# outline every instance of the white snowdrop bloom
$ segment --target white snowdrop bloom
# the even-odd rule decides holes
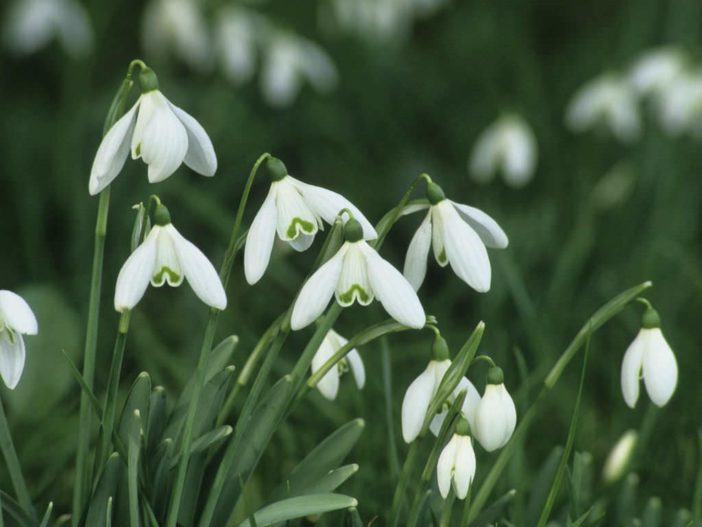
[[[566,124],[573,132],[582,132],[597,127],[605,128],[617,139],[624,142],[631,142],[639,137],[641,130],[641,121],[637,104],[636,93],[626,78],[613,74],[603,74],[587,83],[575,93],[568,106],[566,113]]]
[[[472,151],[469,161],[469,171],[475,182],[486,183],[491,180],[497,172],[502,172],[507,184],[514,187],[521,187],[530,181],[535,171],[538,156],[536,139],[531,129],[524,119],[514,114],[510,114],[501,117],[487,128],[479,137]]]
[[[196,295],[207,305],[222,310],[227,306],[226,295],[218,274],[206,256],[193,244],[182,236],[171,223],[169,214],[165,206],[159,204],[154,215],[155,224],[142,244],[131,254],[122,267],[117,278],[114,302],[115,309],[120,312],[133,308],[143,296],[149,283],[156,287],[160,287],[166,283],[173,287],[179,286],[185,277]]]
[[[475,474],[476,466],[476,460],[469,431],[469,425],[463,417],[456,428],[456,432],[449,441],[440,454],[437,464],[437,482],[441,496],[445,499],[448,495],[452,485],[457,499],[465,499]]]
[[[474,436],[480,443],[486,451],[490,452],[502,447],[509,441],[516,425],[516,409],[512,399],[505,387],[503,381],[503,374],[501,368],[493,367],[488,371],[488,379],[483,396],[477,406],[475,413],[472,429]]]
[[[145,10],[142,25],[142,39],[147,55],[162,58],[172,53],[194,69],[201,70],[206,69],[210,62],[210,47],[207,24],[200,10],[200,3],[192,0],[151,0]]]
[[[431,182],[426,193],[430,203],[429,211],[409,244],[404,267],[404,275],[417,291],[425,278],[429,248],[433,247],[434,257],[442,268],[449,264],[458,277],[479,292],[485,292],[490,289],[491,277],[491,269],[486,248],[505,248],[508,244],[508,239],[505,233],[493,219],[479,209],[448,200],[439,186]],[[426,207],[415,207],[412,211],[419,210]]]
[[[32,310],[24,299],[10,290],[0,290],[0,375],[8,388],[13,390],[17,385],[23,372],[25,361],[25,346],[22,334],[36,335],[38,331],[38,325]]]
[[[401,413],[402,431],[403,439],[408,443],[414,441],[421,431],[422,427],[427,415],[428,408],[432,399],[436,394],[443,378],[451,363],[449,356],[448,346],[442,337],[436,337],[432,349],[432,359],[422,373],[410,384],[405,393],[403,400]],[[440,429],[441,423],[437,425]]]
[[[475,427],[475,416],[478,404],[481,398],[477,390],[470,380],[463,376],[440,412],[435,415],[430,424],[429,428],[432,433],[438,437],[441,428],[448,412],[448,406],[452,404],[461,391],[465,391],[466,395],[460,411],[467,419],[471,427]]]
[[[304,81],[309,82],[316,91],[324,93],[331,91],[336,85],[338,80],[338,74],[334,64],[326,52],[316,44],[301,37],[287,33],[276,33],[270,36],[264,56],[261,78],[261,87],[264,98],[271,106],[282,107],[291,104],[300,90]]]
[[[91,195],[97,194],[112,182],[121,170],[130,150],[132,159],[142,158],[148,166],[148,178],[151,183],[159,182],[169,177],[183,162],[193,170],[205,176],[213,176],[217,167],[217,161],[213,146],[207,134],[200,124],[190,115],[170,102],[158,89],[158,83],[154,72],[148,68],[142,70],[139,77],[142,94],[130,110],[113,125],[104,137],[97,151],[90,174],[89,189]]]
[[[86,56],[92,49],[93,41],[93,32],[90,19],[84,8],[77,2],[73,0],[17,0],[10,10],[4,25],[5,40],[8,46],[17,53],[27,54],[34,53],[48,44],[52,39],[56,38],[68,54],[75,58]]]
[[[620,479],[624,474],[630,461],[636,445],[638,435],[635,430],[627,430],[620,438],[612,449],[605,463],[603,470],[603,478],[605,482],[612,483]]]
[[[657,114],[661,125],[665,132],[673,136],[678,136],[684,133],[691,133],[699,135],[702,130],[700,123],[702,115],[702,74],[696,72],[680,76],[675,82],[670,84],[665,90],[661,91],[656,99]]]
[[[289,175],[284,164],[276,158],[270,158],[267,163],[273,181],[268,194],[253,221],[247,235],[244,256],[244,268],[247,282],[253,285],[262,277],[269,263],[275,234],[283,241],[289,243],[296,251],[304,251],[310,247],[318,230],[323,229],[323,221],[332,224],[342,209],[348,209],[362,226],[364,239],[373,239],[377,237],[376,231],[359,209],[338,193],[316,186],[303,183]]]
[[[660,330],[660,321],[657,313],[650,306],[643,315],[642,328],[634,340],[627,349],[624,355],[621,371],[621,384],[624,400],[629,407],[634,408],[638,399],[640,378],[642,377],[648,394],[653,403],[660,407],[664,406],[668,402],[675,390],[677,383],[678,372],[676,360],[673,352]]]
[[[643,96],[656,95],[667,88],[679,78],[686,68],[686,62],[685,55],[682,50],[675,47],[665,47],[646,52],[638,59],[629,71],[629,80],[637,94]]]
[[[340,375],[350,369],[359,390],[362,389],[365,383],[365,369],[360,355],[354,347],[348,354],[323,376],[317,384],[317,388],[324,397],[330,400],[334,400],[338,392]],[[348,343],[348,341],[332,329],[327,334],[323,340],[311,363],[311,370],[313,374],[321,368],[337,351]]]
[[[424,310],[415,292],[402,274],[370,247],[363,238],[364,232],[360,223],[354,218],[346,222],[345,231],[346,241],[335,254],[316,271],[303,286],[295,302],[291,317],[291,328],[295,330],[302,329],[317,319],[322,313],[333,295],[341,306],[346,307],[357,301],[365,307],[376,297],[391,317],[405,326],[418,329],[423,327],[426,319]]]
[[[256,36],[258,20],[256,16],[241,8],[229,6],[225,6],[218,11],[215,30],[217,50],[225,76],[232,82],[239,84],[249,81],[255,72],[256,64]]]
[[[346,31],[355,33],[358,37],[379,42],[394,40],[404,37],[412,22],[412,2],[408,0],[358,0],[351,2],[344,0],[334,0],[328,5],[335,23]]]

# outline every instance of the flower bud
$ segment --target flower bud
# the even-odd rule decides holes
[[[489,372],[484,394],[479,403],[475,415],[475,426],[473,430],[473,434],[483,447],[490,452],[502,447],[508,442],[516,426],[516,409],[512,400],[503,383],[493,384],[492,382],[502,381],[503,377],[501,368],[493,367]]]
[[[623,477],[626,472],[637,442],[638,435],[635,430],[627,430],[620,438],[612,449],[605,463],[603,470],[603,478],[606,483],[614,483]]]

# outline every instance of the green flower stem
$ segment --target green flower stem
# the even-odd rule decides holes
[[[471,497],[473,486],[472,482],[468,489],[468,493],[464,501],[463,513],[461,518],[460,527],[469,527],[470,521],[469,515],[471,506]]]
[[[218,318],[219,310],[212,308],[209,317],[204,336],[197,367],[195,384],[189,406],[183,435],[177,472],[168,512],[166,524],[167,527],[176,527],[178,513],[188,467],[194,422],[202,390]],[[253,166],[248,177],[237,212],[229,243],[219,275],[223,285],[226,289],[236,253],[238,236],[249,193],[258,170],[263,161],[271,156],[267,153],[263,153],[258,159]]]
[[[605,323],[620,312],[643,291],[652,286],[651,282],[644,282],[621,293],[598,309],[583,326],[551,370],[544,381],[544,385],[534,401],[525,414],[520,420],[511,439],[501,452],[481,486],[473,501],[468,521],[474,520],[486,502],[499,477],[516,447],[526,433],[537,412],[542,401],[559,379],[566,366],[594,332]]]
[[[30,496],[24,479],[19,461],[12,439],[6,417],[0,401],[0,448],[5,459],[8,471],[20,505],[32,518],[35,515]]]
[[[418,441],[414,441],[410,446],[402,468],[399,480],[394,493],[390,517],[391,521],[390,525],[393,527],[398,527],[405,493],[414,470],[418,457],[419,448]]]
[[[118,391],[122,365],[126,343],[130,317],[130,312],[127,310],[121,314],[119,324],[117,337],[115,341],[109,374],[107,391],[102,420],[102,437],[100,453],[96,458],[99,473],[111,454],[111,449],[110,447],[116,412],[117,393]]]
[[[455,493],[451,487],[448,496],[444,503],[442,513],[440,518],[439,527],[450,527],[451,518],[454,504],[456,498]]]
[[[110,193],[109,186],[100,193],[95,233],[95,241],[89,302],[87,327],[84,354],[84,360],[82,376],[88,388],[93,389],[99,317],[99,308],[102,280],[103,261]],[[77,527],[85,501],[85,496],[90,478],[90,469],[88,465],[88,453],[90,440],[92,415],[90,401],[88,396],[83,390],[81,394],[80,409],[80,418],[73,500],[72,526]]]

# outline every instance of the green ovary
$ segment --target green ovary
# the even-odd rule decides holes
[[[339,299],[341,303],[346,304],[352,304],[354,297],[354,292],[356,292],[356,295],[361,303],[365,304],[369,303],[371,299],[369,294],[358,284],[353,284],[347,291],[339,295]]]
[[[291,222],[286,232],[287,236],[291,239],[296,239],[300,231],[307,234],[314,234],[314,225],[310,222],[302,219],[296,216]]]

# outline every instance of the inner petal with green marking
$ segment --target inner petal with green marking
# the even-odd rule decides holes
[[[157,226],[160,231],[157,240],[156,259],[154,267],[154,274],[152,275],[151,282],[153,286],[160,287],[166,282],[171,286],[179,286],[182,282],[184,277],[175,249],[172,239],[165,229]]]
[[[338,302],[343,306],[349,306],[356,300],[362,305],[369,305],[375,297],[368,278],[365,258],[356,243],[349,245],[349,249],[344,257],[341,273],[336,288],[336,297]]]
[[[276,189],[277,223],[277,232],[281,240],[288,241],[295,240],[304,234],[309,235],[315,235],[318,229],[318,219],[305,202],[298,190],[291,183],[287,177],[275,183]]]
[[[443,225],[439,207],[435,205],[432,209],[432,247],[435,259],[440,266],[445,267],[448,263],[442,237]]]

